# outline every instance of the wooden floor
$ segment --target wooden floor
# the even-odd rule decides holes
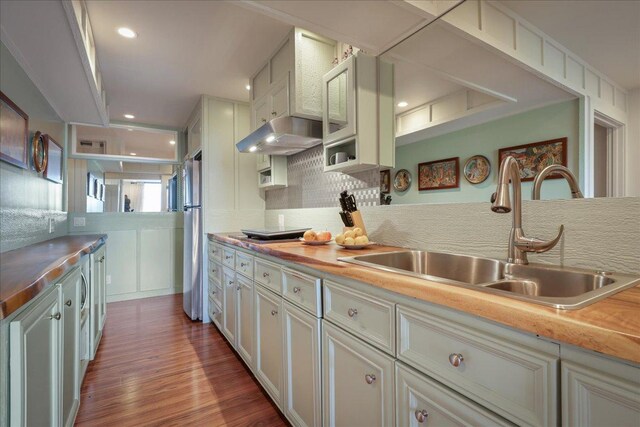
[[[89,366],[81,391],[81,403],[75,424],[90,426],[129,426],[148,425],[177,426],[181,425],[200,426],[275,426],[289,425],[214,325],[190,321],[183,312],[181,295],[108,303],[105,330],[96,358]]]

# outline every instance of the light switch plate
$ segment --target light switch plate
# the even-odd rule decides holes
[[[49,232],[50,234],[54,232],[55,230],[55,223],[53,218],[49,218]]]
[[[111,283],[111,275],[106,275],[106,285],[110,285]]]
[[[279,214],[278,217],[278,222],[279,228],[280,230],[284,230],[285,224],[285,218],[283,214]]]
[[[86,218],[84,217],[75,217],[73,223],[74,227],[85,227],[86,225]]]

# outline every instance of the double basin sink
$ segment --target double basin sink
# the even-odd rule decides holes
[[[519,265],[493,259],[444,253],[409,250],[338,258],[341,261],[424,279],[436,282],[475,289],[562,309],[578,309],[609,296],[624,289],[640,284],[640,277],[606,272],[601,272],[537,264]]]

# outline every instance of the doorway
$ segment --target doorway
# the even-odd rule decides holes
[[[593,143],[593,197],[616,197],[623,194],[624,178],[624,140],[623,142],[624,129],[623,125],[594,110]]]

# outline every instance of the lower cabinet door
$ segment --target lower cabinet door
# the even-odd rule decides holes
[[[236,349],[245,362],[249,367],[253,368],[254,350],[254,336],[253,331],[254,321],[253,316],[254,290],[254,286],[252,281],[243,277],[238,275],[236,279],[237,319]]]
[[[259,286],[255,286],[255,324],[256,344],[254,372],[256,376],[278,406],[282,408],[283,392],[283,369],[282,328],[282,298]]]
[[[323,335],[322,348],[323,360],[323,421],[325,426],[354,427],[392,426],[394,422],[394,362],[392,358],[327,322],[322,321]]]
[[[429,425],[442,427],[471,425],[478,426],[511,426],[512,424],[453,391],[446,388],[435,381],[407,367],[400,362],[396,362],[396,426],[414,426]]]
[[[9,426],[58,426],[62,423],[60,394],[61,348],[61,322],[62,316],[59,299],[59,289],[56,290],[41,298],[37,304],[15,318],[10,324],[9,338],[10,342],[10,385],[9,396],[11,408]]]
[[[62,299],[63,347],[62,393],[62,414],[64,426],[72,426],[75,419],[75,415],[79,407],[80,377],[80,304],[79,306],[81,281],[80,270],[76,269],[61,283]]]
[[[320,353],[321,338],[320,333],[320,319],[301,310],[286,301],[283,303],[284,341],[284,414],[295,426],[320,426],[322,418],[321,396]]]
[[[223,326],[222,331],[230,343],[235,348],[236,346],[236,294],[237,296],[235,274],[232,272],[225,269],[223,275]]]

